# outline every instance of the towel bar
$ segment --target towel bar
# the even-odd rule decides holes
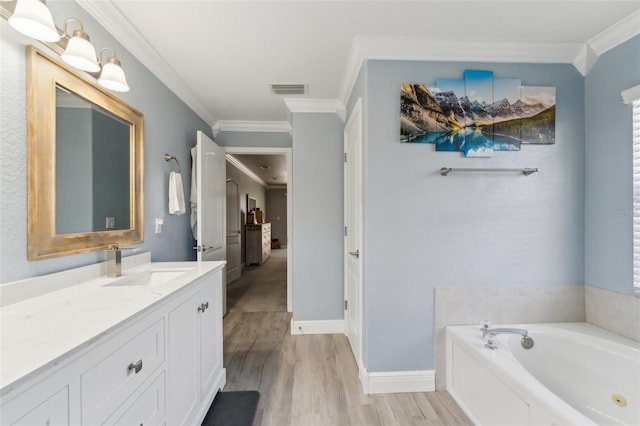
[[[526,177],[541,170],[538,168],[458,168],[442,167],[440,170],[440,174],[443,176],[447,176],[451,172],[461,172],[459,171],[468,172],[518,172],[523,173]]]

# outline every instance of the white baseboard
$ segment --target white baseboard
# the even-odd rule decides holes
[[[362,368],[360,370],[360,378],[362,385],[364,394],[395,393],[418,392],[430,392],[435,391],[435,370],[429,370],[408,371],[386,372],[369,372]]]
[[[291,335],[316,334],[344,334],[344,320],[329,320],[307,321],[294,321],[292,318],[291,323]]]

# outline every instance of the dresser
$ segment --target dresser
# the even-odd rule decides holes
[[[271,253],[271,223],[264,223],[262,224],[246,224],[246,261],[247,265],[256,264],[262,265],[269,257]]]

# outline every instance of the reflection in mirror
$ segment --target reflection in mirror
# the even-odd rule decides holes
[[[66,234],[126,229],[130,229],[130,155],[129,124],[105,110],[56,84],[56,234]]]
[[[247,212],[249,212],[256,209],[256,199],[251,197],[248,194],[247,197]]]

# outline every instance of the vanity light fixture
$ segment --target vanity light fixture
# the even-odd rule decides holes
[[[127,83],[123,69],[122,69],[120,60],[116,58],[114,49],[107,47],[100,50],[99,57],[100,63],[103,64],[101,73],[98,82],[101,86],[113,91],[124,92],[130,91],[130,89]],[[107,58],[105,63],[102,60],[102,54],[106,51],[111,51],[112,56]]]
[[[59,41],[61,37],[56,28],[50,11],[44,1],[36,0],[18,0],[13,15],[7,19],[9,24],[17,31],[32,38],[42,41],[51,42]]]
[[[113,48],[107,47],[100,50],[100,54],[96,56],[96,51],[88,35],[84,30],[83,22],[76,18],[70,18],[65,21],[62,32],[56,27],[51,12],[47,6],[45,0],[17,0],[13,12],[9,17],[10,9],[0,4],[2,15],[16,31],[42,42],[58,54],[62,60],[73,67],[93,74],[94,78],[99,73],[98,84],[111,91],[126,92],[130,90],[120,61],[117,57]],[[70,34],[68,30],[71,23],[76,23],[80,27]],[[102,54],[106,51],[110,51],[112,55],[103,61]],[[1,3],[8,0],[0,0]]]
[[[88,35],[84,30],[82,22],[76,18],[70,18],[65,21],[63,32],[65,37],[69,37],[69,41],[65,50],[61,56],[61,59],[68,64],[76,68],[89,72],[96,72],[100,71],[100,66],[97,59],[95,49],[91,43]],[[74,31],[70,38],[67,32],[68,25],[74,21],[80,25],[79,29]]]

